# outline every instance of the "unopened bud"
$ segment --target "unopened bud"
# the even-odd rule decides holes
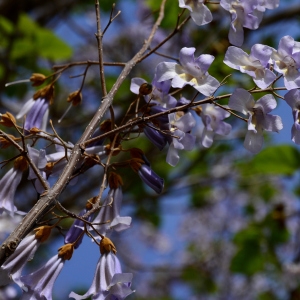
[[[14,127],[16,123],[16,119],[15,118],[11,113],[7,112],[4,114],[0,114],[1,118],[0,123],[1,124],[4,126],[9,127]]]
[[[148,83],[144,83],[140,86],[139,90],[139,94],[143,95],[147,95],[151,93],[152,91],[152,85]]]
[[[19,156],[19,157],[15,159],[14,164],[14,168],[17,170],[19,170],[23,172],[24,171],[28,168],[28,163],[25,157],[21,156]]]
[[[12,145],[12,144],[9,140],[4,137],[0,136],[0,148],[5,149]],[[8,135],[12,140],[16,141],[18,139],[12,135],[8,134]]]
[[[109,175],[108,184],[109,182],[109,187],[112,189],[116,189],[120,186],[124,184],[123,183],[122,179],[120,175],[114,172],[111,172]]]
[[[113,243],[109,238],[105,237],[104,236],[100,242],[100,253],[102,254],[106,254],[112,251],[115,255],[117,251]]]
[[[39,98],[42,98],[47,100],[51,104],[53,103],[54,95],[54,88],[53,84],[50,84],[39,90],[33,95],[33,99],[36,100]]]
[[[50,171],[51,172],[55,164],[54,162],[48,162],[45,167],[46,171]]]
[[[71,93],[70,93],[67,99],[67,102],[71,102],[73,106],[76,106],[80,104],[82,100],[82,95],[80,91],[79,90]]]
[[[111,120],[109,119],[105,120],[100,124],[100,130],[103,132],[107,132],[111,131]]]
[[[198,116],[200,116],[202,111],[202,110],[201,106],[199,106],[191,108],[195,111]]]
[[[33,73],[31,77],[30,78],[31,83],[32,81],[32,86],[38,86],[42,84],[43,84],[46,79],[46,76],[40,73]]]
[[[30,129],[29,132],[33,134],[36,134],[41,132],[41,130],[36,127],[34,127]]]
[[[51,233],[52,227],[53,226],[45,225],[34,229],[35,233],[35,238],[41,242],[45,242],[49,237]]]
[[[64,259],[65,260],[70,260],[73,254],[74,249],[74,245],[71,243],[67,243],[69,244],[64,245],[58,249],[58,255]]]
[[[97,196],[90,198],[87,202],[85,207],[86,207],[87,210],[91,210],[93,208],[93,204],[95,204],[98,197]]]
[[[134,158],[130,160],[130,166],[135,172],[139,172],[138,171],[145,162],[142,159],[138,158]]]

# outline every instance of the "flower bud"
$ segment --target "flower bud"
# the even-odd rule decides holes
[[[33,73],[31,77],[30,78],[31,83],[32,81],[32,86],[38,86],[42,84],[43,84],[46,79],[46,76],[40,73]]]
[[[115,255],[117,251],[112,241],[108,238],[104,236],[101,241],[100,244],[100,252],[101,254],[105,254],[110,252],[112,251]]]
[[[54,88],[53,84],[50,84],[39,90],[33,95],[33,99],[36,100],[39,98],[46,99],[51,104],[53,103],[54,93]]]
[[[111,172],[109,175],[108,181],[110,189],[116,189],[120,186],[124,184],[123,183],[121,176],[114,172]]]
[[[150,94],[152,91],[152,85],[148,83],[145,83],[141,84],[141,85],[139,89],[139,94],[141,95],[145,95],[143,96]]]
[[[9,140],[4,137],[0,136],[0,148],[5,149],[12,145],[12,144]],[[8,135],[11,139],[15,141],[19,139],[17,138],[12,135],[8,134]]]
[[[24,171],[28,168],[28,163],[25,157],[21,156],[19,156],[19,157],[15,159],[14,164],[14,168],[23,172]]]
[[[95,204],[97,199],[97,196],[90,198],[87,202],[85,207],[87,210],[91,210],[93,208],[93,204]]]
[[[78,90],[79,91],[75,91],[71,93],[70,93],[67,99],[67,102],[72,102],[72,105],[75,106],[79,105],[81,103],[82,99],[82,95],[80,91]]]
[[[74,245],[71,243],[67,243],[69,244],[64,245],[58,249],[58,256],[64,259],[65,260],[70,260],[73,254],[74,249]]]
[[[7,112],[4,114],[0,114],[1,118],[0,123],[1,124],[4,126],[9,127],[14,127],[16,123],[15,117],[11,114],[11,113]]]
[[[35,238],[41,242],[45,242],[49,237],[53,226],[45,225],[34,229],[35,233]]]

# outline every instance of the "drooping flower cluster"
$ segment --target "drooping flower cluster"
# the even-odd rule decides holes
[[[267,9],[276,9],[279,5],[279,0],[267,0],[269,1],[261,0],[220,0],[220,6],[231,14],[231,23],[229,33],[229,39],[230,43],[236,46],[242,46],[244,39],[244,35],[243,28],[246,28],[254,30],[258,28],[262,20],[264,11]],[[192,20],[199,26],[209,23],[213,20],[212,14],[205,4],[203,4],[207,1],[201,0],[179,0],[179,7],[189,9]]]

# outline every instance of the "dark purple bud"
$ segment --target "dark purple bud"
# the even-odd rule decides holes
[[[155,173],[148,165],[144,164],[143,164],[138,171],[138,173],[141,179],[151,188],[157,193],[159,194],[162,192],[164,185],[164,180]]]
[[[163,149],[167,142],[167,140],[166,135],[163,134],[157,130],[154,129],[150,127],[147,126],[144,128],[144,132],[148,139],[157,147],[161,150]]]
[[[162,107],[159,105],[155,105],[150,108],[150,114],[153,115],[158,113],[167,111],[167,109]],[[160,116],[154,119],[162,123],[169,123],[168,115],[166,114],[161,116]]]
[[[84,226],[84,222],[78,219],[76,219],[68,231],[65,237],[65,241],[64,239],[65,244],[72,243],[74,243],[76,240],[77,240],[74,246],[75,249],[77,249],[80,245],[82,241],[84,235],[81,236],[78,240],[77,239],[82,233],[83,231]],[[87,211],[87,210],[85,207],[79,214],[79,216],[83,216]],[[91,214],[86,221],[91,221],[93,216]]]

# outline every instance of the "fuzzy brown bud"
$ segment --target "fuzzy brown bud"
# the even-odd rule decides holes
[[[51,233],[52,227],[48,225],[44,225],[34,229],[35,233],[35,238],[41,242],[45,242],[49,237]]]
[[[139,89],[139,93],[142,95],[147,95],[151,93],[152,91],[152,85],[148,83],[145,83],[141,84],[141,85]]]
[[[43,98],[50,102],[49,103],[49,104],[53,104],[54,94],[54,88],[53,84],[50,84],[39,90],[33,95],[33,99],[36,100],[39,98]]]
[[[91,210],[93,208],[93,204],[95,204],[97,199],[97,196],[90,198],[87,202],[85,207],[86,207],[87,210]]]
[[[36,134],[41,132],[41,130],[36,127],[34,127],[30,129],[29,132],[33,134]]]
[[[32,86],[38,86],[44,83],[46,79],[46,76],[40,73],[33,73],[31,77],[30,78],[31,83],[32,81]]]
[[[16,158],[14,162],[14,168],[17,170],[19,170],[23,172],[24,171],[28,168],[28,163],[25,157],[21,156],[17,158]]]
[[[82,99],[82,95],[80,91],[79,90],[77,91],[70,93],[67,99],[67,102],[72,102],[72,105],[75,106],[79,105],[81,103]]]
[[[12,144],[8,139],[7,140],[5,136],[1,137],[3,136],[0,136],[0,148],[5,149],[12,145]],[[8,134],[8,135],[12,140],[16,141],[19,139],[17,138],[12,135]]]
[[[109,186],[111,189],[116,189],[120,186],[124,184],[123,183],[122,179],[120,175],[114,172],[110,172],[108,180]]]
[[[136,172],[138,172],[139,168],[140,170],[141,165],[145,163],[144,160],[143,160],[139,158],[134,158],[130,160],[130,167]]]
[[[0,114],[1,118],[0,123],[1,124],[4,126],[9,127],[14,127],[16,123],[16,119],[15,118],[11,113],[7,112],[4,114]]]
[[[58,255],[64,259],[65,260],[70,260],[73,254],[74,249],[74,245],[71,243],[67,243],[69,244],[64,245],[58,249]]]
[[[115,255],[117,251],[113,243],[109,238],[105,237],[103,237],[100,243],[100,252],[101,254],[105,254],[110,252],[112,251]]]
[[[197,107],[192,108],[196,113],[199,117],[200,116],[202,111],[202,110],[201,106],[197,106]]]
[[[105,120],[100,124],[100,129],[102,132],[106,132],[111,131],[111,120],[109,119]]]

